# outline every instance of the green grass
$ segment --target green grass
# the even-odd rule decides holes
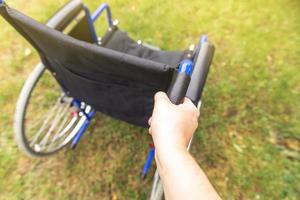
[[[182,49],[197,41],[202,32],[207,34],[216,47],[216,52],[204,94],[200,123],[194,142],[192,153],[205,171],[218,191],[224,199],[272,199],[297,200],[300,195],[300,81],[299,67],[300,63],[300,3],[296,0],[207,1],[201,0],[188,1],[148,1],[144,0],[124,1],[110,0],[113,16],[121,21],[120,27],[128,32],[133,38],[143,40],[169,50]],[[146,199],[150,189],[152,170],[149,177],[144,181],[139,180],[139,174],[148,149],[147,145],[150,140],[147,131],[99,114],[75,151],[63,151],[52,157],[45,159],[29,159],[19,152],[13,139],[12,123],[15,104],[23,82],[38,61],[37,53],[1,18],[0,23],[0,101],[1,105],[0,120],[0,199],[116,199]],[[42,22],[67,1],[25,0],[11,0],[8,4]],[[88,6],[95,10],[100,1],[85,0]]]

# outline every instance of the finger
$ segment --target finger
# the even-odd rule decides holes
[[[183,102],[183,106],[187,107],[187,108],[196,112],[197,112],[197,116],[198,118],[200,114],[198,109],[197,108],[194,104],[189,98],[185,97]]]
[[[149,127],[148,132],[151,136],[151,127]]]
[[[186,107],[190,108],[191,109],[197,109],[197,108],[189,98],[185,97],[182,104]]]
[[[192,103],[192,102],[189,98],[185,97],[183,100],[183,103]]]
[[[170,103],[170,101],[166,93],[159,91],[161,92],[157,92],[154,97],[155,103],[162,102],[166,102]]]
[[[151,126],[152,117],[150,117],[148,121],[149,126]]]

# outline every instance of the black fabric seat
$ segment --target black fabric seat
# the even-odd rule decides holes
[[[166,51],[156,50],[150,49],[142,45],[140,45],[135,41],[128,37],[127,33],[119,30],[117,30],[112,36],[105,46],[107,48],[128,54],[138,57],[169,65],[172,67],[177,66],[179,62],[183,59],[188,52],[186,51]]]
[[[126,33],[119,30],[114,33],[112,37],[104,47],[78,40],[60,32],[50,28],[45,25],[38,22],[5,5],[0,5],[0,14],[24,37],[30,42],[38,52],[44,65],[54,74],[56,79],[66,93],[90,105],[96,110],[107,114],[113,117],[136,125],[147,126],[147,121],[151,114],[153,107],[153,96],[158,90],[166,91],[170,83],[174,69],[180,61],[185,56],[185,52],[173,52],[153,50],[138,44],[133,40],[128,37]]]

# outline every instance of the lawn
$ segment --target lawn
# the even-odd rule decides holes
[[[206,33],[216,47],[216,52],[203,97],[203,104],[199,126],[192,149],[192,153],[222,197],[226,199],[245,200],[249,199],[296,200],[300,195],[300,40],[300,1],[294,0],[205,1],[201,0],[182,1],[178,0],[166,1],[160,0],[148,1],[144,0],[128,1],[109,0],[114,16],[120,20],[120,28],[126,30],[136,40],[140,39],[168,50],[183,49],[191,43],[196,43],[201,34]],[[148,144],[151,140],[146,130],[113,119],[99,113],[75,151],[66,149],[51,157],[43,159],[33,159],[25,157],[17,148],[13,138],[13,117],[16,100],[25,79],[38,61],[37,52],[1,18],[0,23],[0,102],[2,106],[0,114],[0,199],[114,199],[147,199],[150,189],[154,167],[145,181],[139,177],[148,149]],[[44,23],[66,0],[51,1],[41,0],[10,0],[7,4]],[[102,2],[100,1],[85,0],[86,4],[93,10]]]

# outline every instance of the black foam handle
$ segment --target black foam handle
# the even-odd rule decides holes
[[[176,105],[180,104],[184,98],[186,94],[190,81],[190,76],[189,76],[185,73],[177,73],[175,72],[172,79],[171,83],[167,92],[167,94],[171,102]]]
[[[195,56],[197,56],[193,71],[191,78],[191,82],[190,83],[187,91],[186,96],[187,97],[192,100],[192,102],[196,105],[199,101],[201,97],[206,80],[209,70],[213,58],[214,52],[214,46],[208,42],[204,42],[206,43],[203,43],[200,51],[198,55]]]

